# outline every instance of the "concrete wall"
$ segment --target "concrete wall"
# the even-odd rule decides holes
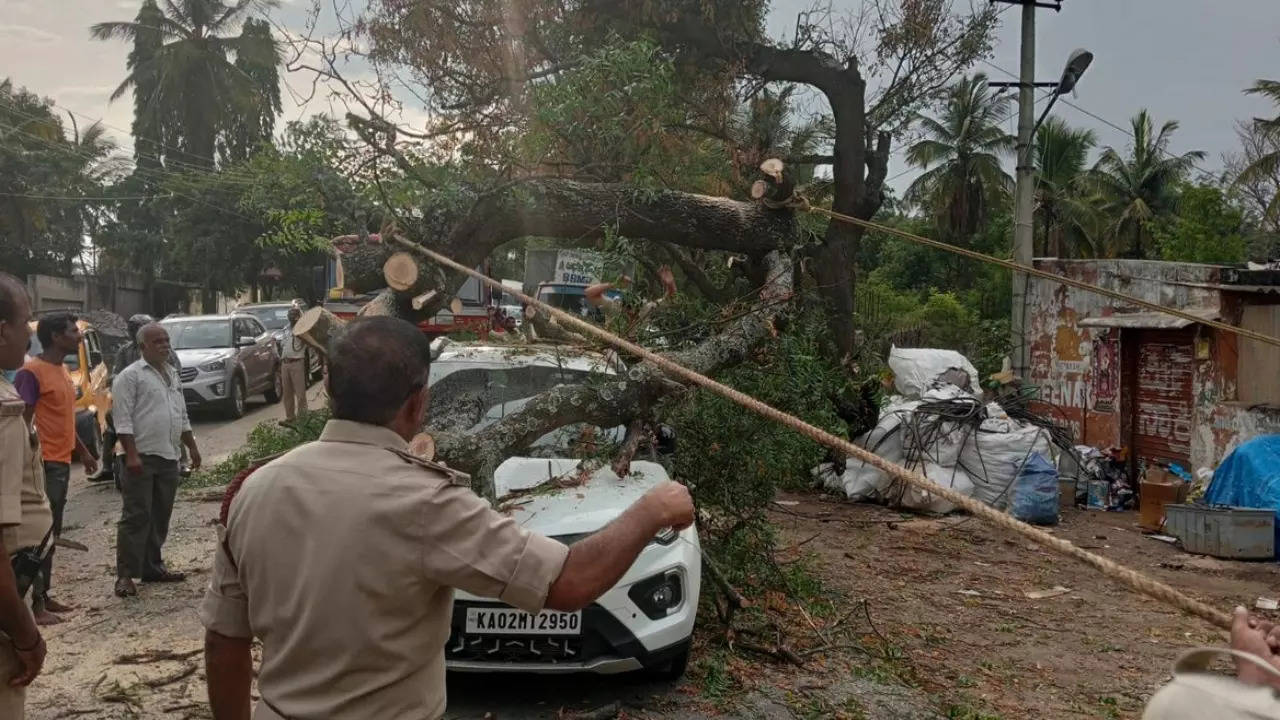
[[[1132,438],[1125,424],[1129,409],[1124,406],[1134,388],[1124,388],[1121,381],[1136,382],[1122,373],[1128,354],[1136,352],[1135,330],[1079,326],[1082,319],[1126,312],[1145,312],[1145,308],[1124,306],[1116,300],[1033,277],[1028,285],[1027,324],[1030,347],[1030,381],[1041,388],[1041,397],[1058,408],[1080,442],[1098,447],[1130,446]],[[1208,354],[1193,361],[1191,437],[1191,468],[1214,467],[1237,445],[1257,435],[1280,432],[1280,409],[1251,408],[1237,401],[1237,338],[1233,334],[1218,332],[1203,326],[1192,326],[1196,341]],[[1035,261],[1035,267],[1177,309],[1215,309],[1228,324],[1240,322],[1240,300],[1236,293],[1178,283],[1221,283],[1223,269],[1216,266],[1129,260],[1071,261],[1044,259]]]

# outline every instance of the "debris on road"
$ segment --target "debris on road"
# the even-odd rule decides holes
[[[1034,591],[1028,591],[1024,592],[1025,597],[1032,600],[1038,600],[1052,598],[1070,593],[1072,589],[1059,585],[1049,589]]]

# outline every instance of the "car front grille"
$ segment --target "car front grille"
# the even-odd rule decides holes
[[[190,389],[184,389],[183,391],[184,401],[189,404],[198,404],[203,402],[203,398],[196,392]]]
[[[179,377],[181,381],[188,382],[195,379],[198,373],[197,367],[184,367],[179,372]]]
[[[478,661],[500,663],[580,663],[595,658],[584,656],[584,646],[588,645],[587,636],[575,637],[542,637],[484,636],[453,632],[445,649],[447,659],[461,661]]]

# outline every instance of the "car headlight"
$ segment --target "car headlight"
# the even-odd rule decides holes
[[[198,366],[200,370],[210,372],[220,371],[225,369],[226,363],[226,359],[217,359]]]

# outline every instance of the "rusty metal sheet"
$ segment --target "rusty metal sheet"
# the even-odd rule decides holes
[[[1160,462],[1177,462],[1189,468],[1192,427],[1193,375],[1194,371],[1193,350],[1189,333],[1148,331],[1142,334],[1139,340],[1134,394],[1133,445],[1137,457]]]
[[[1189,320],[1164,313],[1151,311],[1151,312],[1116,313],[1109,315],[1084,318],[1077,323],[1082,327],[1098,327],[1144,329],[1181,329],[1193,324]],[[1216,309],[1191,307],[1189,308],[1180,308],[1181,311],[1206,320],[1221,320],[1221,313]]]

